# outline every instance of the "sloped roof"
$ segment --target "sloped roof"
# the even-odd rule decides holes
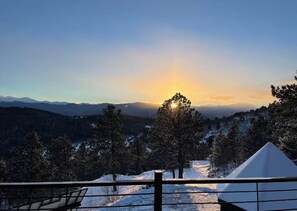
[[[276,146],[269,142],[230,174],[226,178],[254,178],[277,177],[297,177],[297,166],[279,150]],[[297,196],[297,191],[282,191],[278,192],[259,192],[259,200],[267,200],[290,199],[296,199],[291,201],[263,202],[259,203],[260,210],[274,209],[288,209],[297,208]],[[257,197],[256,192],[249,192],[245,193],[219,193],[218,198],[226,202],[252,201],[256,201]],[[297,182],[288,182],[284,183],[259,183],[259,190],[274,190],[297,189]],[[218,191],[256,191],[256,184],[223,184],[218,186]],[[257,203],[231,203],[239,207],[248,210],[257,210]]]

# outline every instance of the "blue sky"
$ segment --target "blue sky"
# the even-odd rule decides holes
[[[72,0],[30,1],[0,0],[0,95],[26,96],[41,100],[51,100],[94,103],[107,102],[115,103],[136,101],[158,103],[170,97],[176,92],[181,92],[193,101],[193,105],[246,103],[261,106],[273,101],[270,92],[270,84],[279,85],[293,81],[297,64],[297,1],[292,0],[266,1],[204,1],[200,0],[190,1],[117,1],[113,0],[99,1],[88,0],[80,1]]]

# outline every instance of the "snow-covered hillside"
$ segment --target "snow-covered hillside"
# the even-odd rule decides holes
[[[117,193],[124,194],[130,193],[145,194],[149,195],[135,195],[120,197],[88,197],[92,195],[101,195],[112,194],[111,187],[97,187],[89,188],[85,198],[83,199],[81,207],[88,207],[104,205],[110,206],[133,205],[138,205],[153,204],[154,200],[153,195],[147,193],[154,193],[154,187],[134,186],[120,186]],[[180,203],[180,202],[187,203],[208,202],[210,201],[217,202],[217,194],[211,192],[216,191],[216,185],[212,184],[208,185],[196,185],[190,184],[188,185],[163,185],[163,204]],[[209,161],[192,161],[192,168],[186,168],[184,172],[184,178],[190,179],[204,178],[208,175]],[[163,206],[163,210],[219,210],[219,205],[169,205],[167,206]],[[139,175],[133,176],[118,175],[119,180],[129,180],[154,179],[154,171],[148,171]],[[152,210],[153,206],[139,206],[141,207],[117,208],[113,208],[112,210]],[[95,180],[98,181],[110,181],[112,176],[107,175]],[[162,179],[172,179],[172,174],[169,172],[165,172]],[[198,193],[200,192],[210,192],[208,193]],[[179,193],[183,191],[183,195]],[[175,193],[173,194],[165,194],[167,193]],[[111,209],[106,208],[106,210],[111,210]]]

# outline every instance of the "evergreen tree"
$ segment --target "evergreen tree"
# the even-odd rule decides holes
[[[232,164],[236,165],[240,162],[241,150],[241,137],[237,124],[233,123],[229,129],[226,137],[225,152],[225,156],[227,156],[227,161],[230,163],[234,163]]]
[[[228,130],[228,133],[225,135],[221,130],[218,135],[215,136],[212,149],[211,162],[213,166],[218,168],[221,169],[226,170],[228,166],[228,164],[232,164],[236,166],[240,163],[242,159],[241,155],[242,149],[242,137],[239,130],[237,125],[234,122]]]
[[[189,161],[197,148],[198,144],[202,137],[204,130],[203,120],[200,113],[191,108],[191,101],[179,93],[177,93],[170,99],[166,100],[158,110],[156,119],[151,131],[150,137],[152,144],[152,146],[159,155],[163,157],[156,157],[156,159],[162,159],[166,163],[168,168],[173,168],[177,167],[179,170],[178,178],[183,178],[183,170],[185,166],[189,164]]]
[[[259,116],[258,118],[254,120],[250,128],[249,128],[245,137],[245,141],[243,143],[243,152],[244,160],[248,159],[251,156],[257,151],[261,148],[269,141],[271,141],[271,131],[269,125],[269,121],[268,119],[263,117],[264,116]]]
[[[120,110],[117,110],[115,106],[110,104],[102,111],[103,115],[99,118],[95,130],[94,139],[92,143],[93,154],[94,153],[98,155],[103,159],[104,165],[106,168],[105,173],[111,173],[114,181],[116,181],[117,176],[116,174],[124,168],[121,164],[123,162],[123,158],[125,151],[125,147],[124,138],[122,134],[123,121],[123,117]],[[116,186],[114,186],[114,191],[116,191]]]
[[[271,85],[272,96],[276,97],[278,99],[278,103],[283,104],[289,104],[289,107],[294,107],[296,106],[297,94],[297,85],[294,83],[285,85],[281,86],[274,87],[276,86]],[[297,76],[295,76],[294,78],[296,82],[297,80]]]
[[[59,138],[53,140],[48,148],[47,154],[46,154],[48,159],[51,171],[51,180],[58,181],[67,181],[76,179],[73,169],[74,168],[73,164],[73,158],[75,150],[71,142],[68,138],[64,137],[57,137]]]
[[[129,145],[129,150],[131,157],[131,169],[133,169],[133,174],[139,174],[144,171],[145,167],[145,162],[147,158],[147,145],[145,142],[145,136],[142,134],[134,138],[133,142]]]
[[[90,149],[88,161],[88,168],[87,166],[88,171],[87,174],[88,180],[93,180],[98,178],[104,174],[106,173],[106,165],[105,167],[106,162],[104,161],[104,157],[100,155],[97,154],[98,152],[96,154],[94,150]]]
[[[220,168],[226,169],[228,162],[227,150],[226,150],[228,146],[227,145],[226,137],[222,131],[220,131],[219,134],[218,134],[215,136],[212,148],[212,152],[211,159],[212,166]]]
[[[274,130],[274,136],[279,142],[281,149],[292,159],[297,159],[297,138],[296,140],[297,134],[297,84],[293,83],[289,84],[279,87],[271,86],[272,94],[279,101],[275,101],[270,107],[270,116],[271,114]],[[297,76],[295,76],[295,80],[297,80]]]
[[[169,131],[167,131],[163,128],[159,126],[163,125],[161,123],[157,123],[157,119],[155,123],[152,128],[152,129],[149,134],[149,143],[150,157],[151,163],[155,164],[152,166],[150,166],[154,169],[158,168],[163,168],[171,171],[173,175],[173,178],[175,178],[175,168],[178,168],[178,164],[176,153],[177,149],[175,143],[171,142],[173,138]]]
[[[47,180],[47,173],[46,166],[47,168],[47,163],[43,155],[44,151],[44,148],[40,141],[38,136],[36,132],[31,132],[25,137],[25,141],[24,145],[20,147],[16,150],[15,155],[11,159],[8,165],[8,180],[12,182],[22,182],[43,181]]]
[[[39,182],[48,180],[48,173],[47,168],[48,166],[46,160],[43,155],[44,153],[44,148],[40,141],[38,136],[36,132],[31,132],[26,135],[24,143],[16,149],[15,153],[8,163],[8,167],[7,182]],[[19,191],[7,190],[8,197],[16,198],[12,200],[8,199],[8,203],[12,205],[23,204],[29,202],[25,198],[31,198],[39,196],[43,190],[37,189],[30,190],[24,189],[17,190]]]
[[[74,170],[76,177],[79,181],[83,181],[88,180],[93,178],[90,176],[91,166],[92,163],[91,162],[90,151],[86,144],[87,143],[81,143],[79,147],[75,153],[74,160]]]

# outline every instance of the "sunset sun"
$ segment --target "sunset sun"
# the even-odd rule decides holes
[[[172,110],[173,109],[177,107],[178,105],[176,103],[172,102],[171,105]]]

